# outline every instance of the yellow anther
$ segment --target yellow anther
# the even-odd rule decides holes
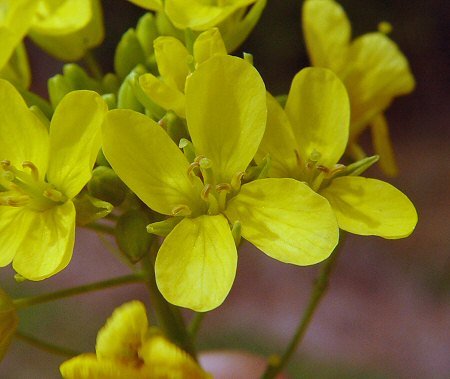
[[[194,171],[195,169],[199,168],[199,163],[195,161],[189,165],[187,172],[188,176],[192,174],[192,175],[196,175]]]
[[[9,170],[11,166],[11,162],[8,160],[2,160],[0,163],[0,164],[4,170]]]
[[[179,216],[186,217],[191,215],[192,213],[191,209],[186,205],[178,205],[172,209],[172,215],[175,216]]]
[[[230,193],[232,190],[232,186],[228,183],[221,183],[215,186],[217,192],[220,192],[225,191],[226,193]]]
[[[240,190],[242,178],[244,177],[245,173],[246,172],[237,172],[231,179],[231,188],[236,191],[238,191]]]
[[[39,171],[37,167],[30,161],[25,161],[23,162],[22,163],[22,167],[30,169],[32,178],[36,181],[40,180],[39,179]]]
[[[201,197],[204,201],[208,201],[210,192],[212,187],[211,186],[210,184],[206,184],[202,190],[200,196],[201,194]]]
[[[59,191],[55,189],[50,188],[45,190],[44,189],[43,196],[53,201],[58,202],[62,202],[66,200],[66,197]]]

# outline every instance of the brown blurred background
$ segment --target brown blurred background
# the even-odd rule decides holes
[[[388,180],[408,195],[415,204],[419,214],[419,223],[413,235],[407,239],[391,241],[373,237],[348,236],[330,288],[289,370],[292,378],[317,378],[450,379],[450,373],[450,132],[450,4],[447,0],[411,1],[393,0],[340,0],[352,23],[354,36],[375,30],[379,21],[389,21],[393,26],[392,37],[409,59],[417,82],[413,95],[397,99],[387,113],[401,171],[399,178]],[[278,263],[244,243],[241,250],[237,277],[230,295],[223,306],[206,317],[199,338],[202,349],[244,349],[263,354],[280,351],[292,333],[305,305],[318,267],[302,268]],[[117,305],[135,298],[148,303],[145,290],[139,285],[130,285],[122,288],[104,291],[27,309],[20,314],[20,329],[43,339],[81,351],[93,351],[96,332]],[[308,63],[300,27],[301,2],[296,0],[269,0],[261,21],[241,50],[253,53],[255,64],[273,94],[286,93],[293,75]],[[15,284],[12,271],[9,267],[0,271],[1,287],[14,297],[27,296],[116,276],[129,272],[91,232],[79,231],[73,261],[65,271],[44,282]],[[58,378],[58,367],[63,358],[47,354],[16,339],[0,368],[0,377],[5,379]],[[142,11],[123,0],[104,0],[106,25],[108,39],[99,54],[110,69],[114,47],[123,31],[134,24]],[[34,71],[34,87],[45,94],[46,78],[60,71],[60,64],[39,52],[29,44]],[[376,168],[366,174],[385,179]]]

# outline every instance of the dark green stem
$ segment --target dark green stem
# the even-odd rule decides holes
[[[194,316],[190,324],[188,329],[192,340],[195,340],[196,337],[202,322],[207,313],[205,312],[199,312],[194,315]]]
[[[88,50],[83,58],[83,60],[85,64],[94,78],[98,80],[102,80],[103,76],[103,72],[101,67],[97,60],[92,52]]]
[[[273,379],[284,369],[288,362],[299,346],[308,328],[320,302],[324,296],[328,287],[329,282],[329,278],[332,272],[339,254],[342,239],[333,253],[323,264],[316,280],[307,306],[301,318],[295,333],[281,357],[276,355],[269,358],[269,361],[266,370],[261,378],[262,379]]]
[[[158,289],[156,282],[153,263],[150,256],[146,256],[142,262],[144,270],[146,274],[146,282],[149,292],[150,300],[156,316],[156,320],[158,325],[169,339],[174,342],[190,355],[196,360],[196,351],[189,334],[186,328],[185,323],[179,308],[167,302]]]
[[[57,346],[34,337],[19,331],[16,331],[15,336],[17,338],[35,347],[53,354],[61,355],[67,357],[72,357],[80,354],[80,353],[64,347]]]
[[[115,234],[115,228],[108,225],[97,223],[92,223],[88,224],[82,226],[84,227],[97,232],[106,234],[113,235]]]
[[[59,291],[27,298],[20,298],[13,301],[16,308],[25,308],[34,305],[52,301],[73,296],[104,289],[119,286],[125,284],[140,282],[144,280],[142,274],[133,274],[94,283],[71,288],[66,289]]]

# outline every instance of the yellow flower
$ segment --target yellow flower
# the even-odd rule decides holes
[[[349,232],[362,235],[375,235],[387,238],[400,238],[408,236],[413,230],[417,222],[417,213],[412,203],[404,194],[391,185],[380,180],[364,178],[357,176],[338,163],[346,148],[349,132],[350,105],[344,85],[332,71],[322,68],[307,68],[300,71],[294,78],[288,96],[284,111],[274,98],[268,95],[268,120],[265,134],[257,158],[258,162],[268,153],[272,159],[271,177],[291,177],[309,184],[312,188],[329,201],[337,218],[340,228]]]
[[[75,209],[71,199],[78,194],[91,177],[91,172],[100,144],[100,126],[106,111],[106,105],[98,94],[90,91],[73,91],[60,102],[54,113],[49,130],[33,112],[28,109],[24,101],[15,88],[7,81],[0,79],[0,267],[5,266],[12,262],[15,270],[24,277],[31,280],[39,280],[44,279],[62,270],[69,262],[73,251],[75,224]]]
[[[15,307],[12,301],[4,291],[0,288],[0,361],[2,360],[8,348],[16,330],[18,323],[18,318]]]
[[[306,0],[303,6],[303,29],[306,43],[312,64],[316,66],[328,68],[334,71],[344,83],[349,95],[351,107],[351,119],[349,143],[349,151],[355,158],[361,159],[365,154],[357,143],[360,135],[367,127],[371,127],[375,152],[380,155],[380,166],[387,175],[394,175],[398,172],[386,121],[383,114],[395,97],[409,93],[414,89],[415,83],[407,60],[394,42],[381,32],[374,32],[365,34],[351,41],[351,25],[343,9],[332,0]]]
[[[163,2],[160,0],[128,0],[131,2],[146,9],[160,12],[164,11],[165,14],[174,26],[179,29],[190,29],[194,31],[204,31],[212,27],[218,27],[223,35],[228,51],[234,51],[247,37],[256,24],[266,4],[266,0],[215,0],[211,1],[197,0],[167,0]]]
[[[237,252],[230,225],[242,224],[242,236],[268,255],[278,260],[299,265],[314,264],[327,258],[337,243],[338,230],[335,218],[328,203],[303,183],[290,179],[261,179],[241,185],[241,178],[254,156],[264,132],[266,120],[266,104],[264,83],[255,68],[242,59],[226,55],[213,57],[203,63],[188,79],[186,89],[186,120],[197,158],[191,163],[159,125],[144,115],[128,110],[114,110],[107,113],[103,130],[104,152],[116,173],[149,207],[162,214],[175,217],[174,222],[179,221],[166,237],[157,255],[155,267],[157,284],[162,294],[170,303],[200,311],[207,311],[221,305],[228,293],[234,280],[237,262]]]
[[[86,50],[97,45],[102,41],[104,33],[102,20],[100,0],[61,0],[57,1],[49,0],[0,0],[0,39],[2,43],[2,48],[0,52],[0,70],[5,66],[16,48],[27,33],[35,43],[52,55],[63,60],[78,60],[85,54]]]
[[[222,39],[220,33],[217,28],[213,28],[200,34],[194,43],[193,48],[193,55],[191,55],[184,45],[178,39],[168,36],[158,37],[154,42],[154,53],[160,75],[160,79],[150,73],[140,76],[139,81],[141,87],[150,99],[165,110],[172,110],[180,117],[185,118],[185,98],[184,94],[186,78],[192,73],[198,65],[215,55],[226,55],[227,53]]]
[[[211,378],[194,361],[189,355],[170,342],[155,329],[149,329],[145,307],[140,301],[131,301],[117,308],[97,335],[96,348],[96,354],[82,354],[63,363],[60,367],[60,371],[64,379],[117,379],[121,378],[144,379],[163,379],[167,378],[190,379]]]

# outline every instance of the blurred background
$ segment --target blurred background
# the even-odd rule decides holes
[[[450,4],[447,0],[411,1],[393,0],[340,0],[352,23],[354,37],[375,30],[380,21],[389,21],[393,26],[392,38],[408,58],[417,82],[413,95],[396,99],[387,113],[401,174],[395,179],[387,179],[374,167],[367,175],[388,180],[407,194],[417,207],[420,222],[412,236],[403,240],[385,240],[374,237],[348,236],[327,293],[288,371],[292,378],[309,378],[450,379],[450,187]],[[233,289],[223,306],[207,315],[199,335],[201,350],[243,349],[264,355],[281,351],[292,334],[306,303],[319,267],[300,268],[274,261],[244,242],[240,251],[238,273]],[[80,351],[93,351],[97,332],[115,307],[132,299],[140,299],[149,305],[144,287],[136,284],[32,307],[20,313],[20,329],[42,339]],[[252,53],[257,68],[273,94],[285,94],[295,73],[308,64],[300,23],[301,0],[269,0],[260,22],[241,50]],[[13,297],[28,296],[126,274],[130,271],[105,248],[105,243],[92,232],[79,230],[73,260],[66,270],[45,282],[16,284],[10,267],[0,270],[1,287]],[[48,354],[19,340],[15,340],[0,367],[0,377],[6,379],[59,378],[58,367],[64,358]],[[124,1],[104,0],[107,39],[103,47],[96,52],[106,69],[111,69],[114,48],[123,32],[134,24],[143,11]],[[61,71],[61,65],[29,44],[35,89],[45,96],[47,78]]]

